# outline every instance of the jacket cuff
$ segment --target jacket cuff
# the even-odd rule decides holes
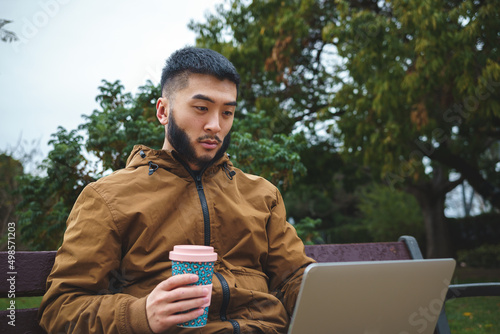
[[[120,312],[120,324],[123,333],[138,334],[154,334],[150,327],[147,319],[146,308],[146,301],[147,297],[137,299],[129,300],[122,304]]]

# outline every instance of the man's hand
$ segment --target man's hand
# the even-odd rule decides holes
[[[160,333],[177,324],[191,320],[203,314],[204,308],[201,306],[208,303],[210,299],[209,291],[206,287],[198,286],[189,286],[187,285],[198,281],[198,275],[184,274],[171,277],[157,285],[147,298],[146,305],[146,313],[151,330],[156,333]],[[182,312],[192,310],[186,313],[176,314]]]

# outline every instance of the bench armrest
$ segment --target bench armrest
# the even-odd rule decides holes
[[[457,298],[468,297],[494,296],[500,296],[500,282],[492,282],[490,283],[482,283],[460,284],[454,284],[449,286],[448,292],[446,296],[446,300]]]

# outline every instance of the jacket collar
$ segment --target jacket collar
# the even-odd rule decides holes
[[[155,170],[159,168],[163,168],[181,177],[187,177],[191,175],[190,171],[179,160],[175,158],[176,152],[174,151],[160,150],[155,150],[143,145],[135,145],[127,160],[126,168],[136,168],[142,166],[149,165],[151,172],[151,169]],[[229,159],[228,155],[224,154],[222,157],[213,163],[204,171],[204,175],[214,175],[218,170],[232,168],[233,166]]]

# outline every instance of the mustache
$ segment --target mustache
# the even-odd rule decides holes
[[[222,141],[217,135],[213,136],[209,135],[205,135],[200,137],[196,140],[200,141],[209,139],[210,140],[214,140],[218,142],[219,143],[223,142]]]

